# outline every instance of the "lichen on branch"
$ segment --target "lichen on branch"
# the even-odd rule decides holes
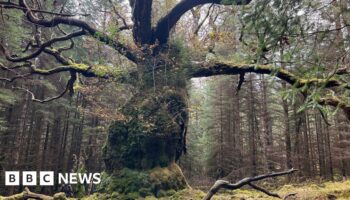
[[[239,75],[247,73],[265,74],[270,75],[276,77],[281,80],[286,82],[296,88],[303,88],[302,93],[306,97],[308,94],[308,88],[316,88],[335,89],[339,88],[343,90],[350,90],[350,84],[346,82],[339,80],[335,77],[327,78],[309,78],[307,79],[300,77],[293,73],[287,70],[270,65],[246,64],[242,63],[220,62],[208,62],[203,63],[195,63],[191,70],[189,77],[193,78],[198,77],[206,77],[220,75]],[[332,106],[341,108],[344,112],[349,121],[350,119],[350,102],[343,100],[338,97],[333,96],[331,97],[326,97],[317,100],[319,104]]]

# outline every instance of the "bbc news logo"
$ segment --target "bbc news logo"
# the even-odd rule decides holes
[[[21,177],[19,171],[5,171],[5,186],[17,186],[21,185],[26,186],[38,186],[36,185],[45,186],[54,186],[55,181],[55,173],[52,171],[40,171],[39,174],[35,171],[23,171]],[[58,173],[57,176],[59,185],[64,184],[73,184],[71,185],[78,184],[99,184],[101,181],[101,173]]]

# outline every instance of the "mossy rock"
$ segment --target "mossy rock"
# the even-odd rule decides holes
[[[184,189],[188,187],[187,183],[181,170],[176,163],[172,163],[166,167],[157,167],[152,169],[140,171],[127,168],[124,168],[106,177],[102,177],[103,182],[100,184],[99,189],[100,192],[111,194],[113,192],[119,193],[119,199],[132,199],[143,198],[149,196],[161,197],[166,196],[170,196],[174,194],[178,191]]]

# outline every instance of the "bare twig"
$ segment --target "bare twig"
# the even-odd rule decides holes
[[[158,40],[159,44],[161,45],[166,43],[168,39],[170,31],[175,25],[182,16],[185,13],[195,7],[198,6],[210,3],[215,4],[221,4],[232,5],[232,3],[225,3],[224,1],[218,0],[194,0],[190,1],[181,1],[169,11],[167,15],[166,15],[160,19],[155,27],[154,26],[153,33],[155,34],[154,41]],[[237,1],[235,2],[239,5],[244,5],[248,4],[252,1],[250,0],[247,0],[243,1]]]
[[[204,23],[208,18],[214,5],[215,4],[211,4],[210,7],[209,7],[206,15],[203,19],[198,25],[195,30],[193,34],[196,35],[198,35],[199,30],[200,30]]]
[[[15,74],[16,75],[11,78],[8,78],[0,77],[0,81],[4,81],[11,82],[15,81],[17,79],[24,78],[31,75],[31,73],[21,74],[16,71],[15,68],[28,67],[29,67],[28,64],[27,64],[16,66],[12,68],[6,67],[0,63],[0,69],[3,70],[11,72]]]
[[[18,89],[26,92],[30,94],[31,96],[31,100],[35,102],[44,103],[52,101],[60,98],[66,94],[69,90],[71,95],[73,94],[73,87],[74,83],[76,80],[76,75],[75,73],[71,73],[71,77],[67,83],[67,84],[65,88],[61,93],[56,96],[44,99],[38,99],[36,98],[34,93],[31,91],[27,89],[19,87],[13,87],[13,89]]]
[[[29,41],[25,48],[22,52],[25,53],[26,52],[31,48],[38,47],[38,45],[37,44],[33,44],[33,41]]]
[[[29,21],[35,25],[46,27],[56,27],[61,24],[68,25],[72,27],[78,27],[84,30],[87,34],[104,43],[112,47],[131,61],[135,63],[139,61],[135,51],[126,45],[125,45],[104,33],[96,29],[84,21],[82,20],[70,17],[58,15],[48,19],[43,18],[39,18],[34,14],[34,10],[30,8],[27,4],[25,0],[19,0],[18,5],[23,9],[21,9],[24,13]],[[4,6],[6,2],[0,2],[0,6]]]
[[[45,48],[50,46],[55,43],[58,42],[69,40],[73,39],[72,38],[81,36],[86,34],[87,33],[83,30],[79,30],[81,31],[74,32],[70,34],[60,37],[54,38],[40,45],[38,49],[33,53],[29,55],[22,57],[19,58],[10,56],[5,50],[5,49],[0,43],[0,50],[4,52],[6,56],[7,60],[11,61],[12,62],[21,62],[26,61],[30,59],[32,59],[38,56],[43,52]]]
[[[75,14],[57,13],[43,10],[37,9],[32,9],[31,11],[35,13],[40,13],[52,15],[66,17],[73,17],[78,15],[83,16],[89,16],[90,14],[79,13]],[[25,8],[21,6],[11,2],[0,2],[0,8],[14,9],[23,10],[21,11],[25,10]]]
[[[120,14],[115,6],[112,1],[113,0],[108,0],[112,7],[114,12],[117,16],[120,20],[121,18],[121,20],[123,24],[123,26],[118,29],[121,30],[130,29],[131,27],[126,21],[125,17],[124,17]]]

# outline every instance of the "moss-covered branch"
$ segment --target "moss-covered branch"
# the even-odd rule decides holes
[[[16,76],[15,76],[11,78],[4,78],[0,79],[0,80],[4,80],[10,82],[12,82],[17,79],[27,77],[31,75],[38,75],[47,76],[59,73],[66,72],[70,72],[77,73],[81,74],[86,77],[93,77],[104,78],[106,79],[110,77],[118,77],[123,75],[125,73],[121,70],[119,70],[112,67],[99,65],[91,65],[70,62],[69,65],[66,65],[55,67],[51,69],[44,69],[36,68],[36,67],[32,65],[28,65],[22,66],[30,69],[30,71],[29,72],[22,74],[18,71],[16,71]],[[2,64],[0,62],[0,69],[5,70],[12,71],[11,68],[6,67]]]
[[[249,73],[266,74],[278,77],[279,79],[283,80],[296,87],[300,88],[306,85],[311,86],[316,86],[328,88],[337,87],[342,87],[346,89],[350,89],[350,83],[345,83],[333,78],[329,79],[316,78],[308,79],[303,79],[288,71],[283,69],[274,67],[270,65],[257,65],[253,64],[249,65],[245,64],[240,64],[224,62],[218,62],[216,63],[207,63],[197,66],[191,76],[192,77],[206,77],[218,75],[238,75],[244,73]]]
[[[31,72],[32,74],[45,75],[50,75],[63,72],[74,72],[79,73],[86,77],[93,77],[106,78],[110,77],[117,76],[119,71],[112,71],[114,70],[110,68],[112,67],[97,65],[92,66],[88,65],[79,63],[70,63],[70,65],[56,67],[51,69],[45,69],[31,68]]]
[[[313,78],[305,79],[296,75],[289,71],[284,69],[279,68],[269,65],[240,64],[225,62],[217,62],[215,63],[198,63],[194,66],[190,77],[206,77],[218,75],[241,75],[247,73],[266,74],[274,76],[290,84],[297,88],[301,88],[305,86],[311,87],[330,88],[339,88],[346,89],[350,90],[350,84],[339,80],[335,78]],[[319,100],[319,103],[323,105],[328,105],[341,108],[344,112],[350,121],[350,103],[343,101],[336,97],[326,97]],[[307,94],[307,91],[302,91],[306,94]]]
[[[67,83],[65,88],[58,95],[51,97],[43,99],[38,99],[34,93],[28,89],[20,87],[11,87],[14,89],[20,90],[25,92],[31,95],[31,99],[35,102],[44,103],[58,99],[64,96],[68,91],[71,96],[74,92],[74,85],[77,79],[77,73],[81,74],[86,77],[97,77],[106,79],[110,77],[119,78],[123,78],[125,73],[121,70],[116,69],[112,67],[106,66],[97,65],[91,66],[84,64],[80,64],[69,61],[69,65],[61,66],[50,69],[43,69],[37,68],[29,63],[28,63],[18,68],[28,68],[29,72],[20,73],[19,71],[13,70],[13,68],[6,67],[0,62],[0,69],[14,73],[14,75],[10,78],[0,77],[0,81],[13,82],[18,79],[22,79],[34,75],[48,76],[54,74],[66,72],[70,73],[70,78]]]

